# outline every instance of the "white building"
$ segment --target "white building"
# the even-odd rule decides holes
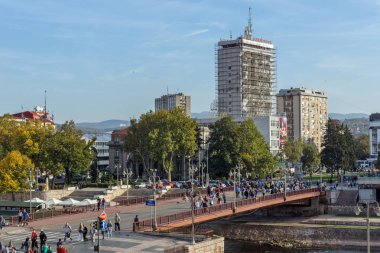
[[[282,116],[271,116],[246,117],[239,117],[233,118],[234,122],[239,124],[246,120],[253,120],[257,128],[262,135],[269,146],[271,154],[276,154],[280,152],[281,144],[285,141],[286,137],[286,118]],[[209,126],[219,120],[221,118],[209,118],[205,119],[196,119],[201,129],[201,137],[207,140],[210,133],[208,129]],[[207,130],[202,131],[202,126]],[[203,134],[207,132],[207,135]]]
[[[369,129],[370,149],[370,157],[373,158],[378,158],[378,154],[380,149],[380,113],[374,113],[370,115],[369,120]]]
[[[186,96],[182,93],[179,93],[175,94],[168,94],[155,99],[155,111],[164,110],[171,110],[177,108],[181,108],[184,114],[188,115],[189,117],[191,114],[191,100],[190,96]]]
[[[87,141],[93,140],[91,139],[95,137],[96,139],[92,147],[96,150],[97,155],[96,160],[97,164],[97,168],[101,171],[108,170],[109,168],[109,148],[108,144],[111,140],[111,134],[109,133],[103,133],[101,134],[85,134],[83,138]]]

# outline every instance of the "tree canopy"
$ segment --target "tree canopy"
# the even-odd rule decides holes
[[[162,110],[155,112],[149,112],[140,116],[140,121],[132,120],[131,122],[131,126],[126,136],[125,144],[126,150],[132,153],[133,157],[138,159],[143,162],[144,168],[147,172],[152,168],[154,162],[159,163],[167,174],[169,182],[171,179],[171,173],[174,167],[173,160],[176,155],[183,156],[192,156],[197,148],[196,137],[196,132],[197,126],[196,122],[182,112],[180,108],[168,111]]]
[[[248,120],[243,122],[239,125],[233,121],[231,117],[223,117],[210,127],[211,132],[209,140],[209,152],[211,172],[217,177],[228,177],[229,171],[237,165],[243,165],[244,171],[252,176],[261,177],[268,175],[273,168],[275,164],[273,157],[270,152],[268,145],[252,120]]]
[[[339,122],[335,120],[329,119],[327,123],[326,131],[322,145],[323,149],[321,153],[321,160],[322,164],[328,168],[332,174],[335,172],[339,173],[340,168],[344,171],[350,170],[354,167],[356,158],[355,157],[355,146],[353,137],[349,129],[345,127]]]

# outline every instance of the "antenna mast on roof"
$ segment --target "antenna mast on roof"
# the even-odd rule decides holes
[[[252,26],[251,11],[251,7],[249,7],[249,15],[248,24],[245,29],[244,36],[247,39],[252,39]]]

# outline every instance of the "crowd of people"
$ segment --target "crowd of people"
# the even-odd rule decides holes
[[[39,234],[33,229],[30,236],[27,236],[25,240],[23,241],[19,250],[17,248],[10,240],[8,244],[4,245],[0,242],[0,253],[15,253],[19,252],[30,253],[54,253],[53,248],[48,242],[48,238],[46,234],[42,228]],[[84,223],[80,223],[78,229],[76,241],[92,241],[93,244],[95,244],[96,238],[98,232],[97,227],[97,223],[92,223],[87,227]],[[100,224],[100,228],[101,238],[104,239],[112,238],[112,231],[120,231],[120,225],[121,221],[120,214],[116,212],[115,217],[114,227],[111,220],[105,221]],[[60,238],[56,244],[56,253],[67,253],[67,250],[64,245],[68,241],[73,241],[72,235],[73,231],[71,225],[67,222],[64,226],[62,235],[63,239]],[[20,225],[24,220],[19,221]]]

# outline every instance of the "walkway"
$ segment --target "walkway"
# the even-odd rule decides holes
[[[236,207],[235,214],[247,212],[262,208],[274,206],[299,200],[318,197],[325,192],[320,192],[320,188],[313,188],[311,189],[306,189],[297,191],[287,192],[287,197],[285,201],[283,193],[268,195],[254,199],[241,200],[236,202]],[[233,203],[225,203],[227,204],[215,205],[207,208],[197,209],[195,211],[195,223],[201,223],[206,222],[228,216],[233,215]],[[191,214],[191,210],[189,211],[158,217],[157,218],[157,223],[159,230],[165,232],[192,225]],[[151,230],[152,224],[152,220],[147,220],[140,222],[140,230]]]

